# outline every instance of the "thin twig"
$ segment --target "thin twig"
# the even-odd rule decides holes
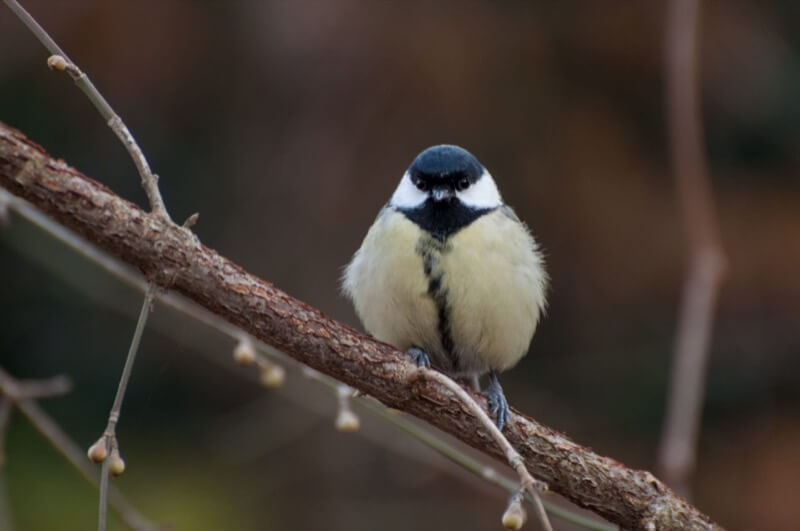
[[[99,487],[99,479],[96,469],[86,457],[85,452],[75,444],[43,410],[33,400],[24,400],[16,404],[18,408],[32,424],[50,443],[61,454],[76,468],[87,481],[95,487]],[[126,526],[131,529],[144,531],[158,529],[155,525],[149,522],[123,495],[119,490],[111,486],[108,493],[109,503]]]
[[[58,375],[52,378],[36,380],[14,380],[6,382],[6,391],[17,401],[27,399],[33,399],[35,400],[60,396],[69,393],[72,388],[72,383],[69,377],[62,375]]]
[[[110,459],[107,458],[102,462],[100,474],[100,482],[99,491],[100,495],[99,500],[99,506],[98,527],[99,531],[105,531],[107,526],[107,516],[108,498],[110,474]]]
[[[19,388],[18,382],[4,370],[0,367],[0,392],[10,398],[14,404],[33,426],[89,483],[96,487],[100,484],[97,471],[87,459],[84,451],[63,432],[55,421],[50,418],[33,399],[27,398],[17,400],[8,392]],[[132,530],[139,531],[146,531],[156,529],[120,492],[112,486],[109,492],[109,501],[111,506],[126,526]]]
[[[546,492],[548,488],[546,484],[533,478],[527,469],[521,456],[502,433],[483,408],[457,383],[442,373],[432,369],[420,368],[421,373],[449,389],[469,410],[489,432],[504,455],[509,465],[513,468],[520,478],[520,490],[530,496],[533,500],[538,517],[545,531],[553,531],[539,495],[539,491]]]
[[[84,72],[77,66],[28,12],[15,0],[4,0],[8,6],[53,55],[48,61],[48,66],[59,71],[65,70],[90,100],[129,153],[141,178],[141,182],[149,201],[152,213],[172,223],[158,187],[158,178],[151,170],[146,158],[128,128]],[[107,454],[113,459],[104,459],[101,471],[100,493],[98,527],[100,531],[105,531],[107,517],[109,472],[112,467],[111,461],[115,458],[114,469],[119,474],[124,467],[124,463],[118,453],[118,445],[115,432],[115,427],[119,417],[121,406],[143,329],[152,304],[156,284],[151,283],[147,291],[143,305],[125,364],[104,436]]]
[[[512,480],[499,473],[496,469],[481,462],[407,419],[403,414],[389,410],[368,397],[358,401],[360,405],[434,450],[452,462],[473,473],[478,477],[503,489],[511,495],[519,491],[519,486]],[[602,531],[615,531],[617,527],[583,516],[542,499],[543,504],[547,512],[563,520],[587,529]],[[322,382],[328,379],[332,382],[326,385],[335,385],[335,381],[324,375],[317,372]],[[525,499],[530,503],[535,503],[529,494],[525,492]]]
[[[697,71],[699,0],[671,0],[669,9],[666,39],[667,97],[670,142],[676,182],[688,243],[689,263],[680,303],[677,332],[667,405],[657,465],[665,481],[688,499],[690,493],[690,483],[694,472],[705,384],[705,376],[717,297],[726,262],[713,207],[711,187],[703,145]]]
[[[3,0],[9,8],[39,40],[49,52],[55,56],[54,61],[49,60],[47,64],[58,64],[62,58],[64,62],[55,70],[65,70],[92,103],[109,126],[122,143],[132,159],[141,177],[141,183],[146,193],[153,213],[166,219],[171,219],[167,211],[162,197],[158,187],[158,176],[152,173],[145,156],[127,127],[89,78],[67,55],[33,17],[15,0]]]
[[[140,312],[130,346],[113,404],[110,412],[106,429],[103,435],[106,451],[109,456],[115,456],[118,451],[118,443],[116,437],[116,425],[120,417],[121,408],[128,383],[130,378],[144,328],[151,310],[157,286],[151,282],[148,286]],[[111,469],[112,459],[107,458],[103,460],[101,471],[100,496],[98,526],[99,531],[105,531],[107,514],[109,477]]]
[[[113,435],[117,421],[118,421],[122,404],[140,342],[147,319],[150,313],[154,296],[157,289],[155,283],[149,283],[144,298],[134,333],[115,397],[109,417],[109,421],[106,431],[107,435]]]
[[[71,390],[71,380],[64,375],[60,375],[46,379],[36,380],[19,380],[14,378],[8,373],[4,369],[0,368],[0,397],[4,397],[14,403],[26,400],[34,400],[44,398],[49,398],[63,395]]]
[[[0,201],[5,201],[14,212],[35,225],[82,256],[125,284],[140,291],[145,291],[149,284],[138,272],[99,249],[94,245],[46,216],[26,201],[10,194],[0,187]],[[332,389],[336,389],[340,382],[317,371],[312,370],[313,376],[307,372],[309,368],[298,363],[292,358],[272,347],[250,337],[240,329],[195,303],[173,292],[157,291],[156,298],[159,304],[217,331],[238,342],[247,337],[256,350],[256,365],[263,363],[259,355],[263,352],[285,364],[300,367],[306,376]],[[369,411],[399,428],[467,470],[513,494],[520,487],[490,467],[479,462],[443,439],[420,427],[371,400],[365,399],[359,402]],[[546,510],[557,517],[588,529],[611,531],[616,527],[596,521],[543,500]],[[526,499],[532,503],[533,499],[526,495]]]

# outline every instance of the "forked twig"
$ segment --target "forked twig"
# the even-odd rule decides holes
[[[166,219],[171,219],[167,211],[162,197],[158,187],[158,178],[151,170],[145,156],[125,124],[84,72],[76,65],[32,16],[15,0],[3,0],[9,8],[40,41],[53,56],[49,58],[47,64],[54,70],[67,72],[92,103],[121,142],[131,157],[141,177],[141,182],[150,203],[153,213]]]
[[[108,486],[110,474],[119,475],[124,471],[125,465],[119,454],[119,446],[116,435],[116,425],[119,420],[122,404],[135,360],[144,328],[151,310],[156,288],[155,284],[150,282],[147,289],[137,322],[113,404],[110,412],[106,429],[98,442],[90,448],[89,454],[92,459],[102,461],[101,474],[98,527],[99,531],[105,531],[107,522]]]
[[[99,488],[99,480],[96,468],[88,461],[85,454],[37,403],[31,395],[15,396],[15,392],[26,387],[27,383],[18,381],[0,367],[0,391],[28,420],[35,429],[92,485]],[[128,528],[135,531],[148,531],[157,529],[116,489],[112,487],[109,490],[109,501],[112,508]],[[56,377],[36,384],[42,392],[41,396],[54,396],[63,393],[65,377]]]
[[[153,214],[171,223],[173,223],[167,211],[158,187],[158,176],[152,172],[144,154],[127,127],[89,78],[67,55],[32,16],[15,0],[4,0],[7,5],[53,55],[47,60],[47,66],[56,71],[66,71],[93,104],[128,152],[134,163],[141,178],[141,182],[149,201]],[[142,331],[152,304],[155,284],[151,283],[147,292],[121,378],[106,430],[102,438],[102,444],[96,443],[89,449],[89,454],[92,459],[103,461],[101,472],[100,503],[98,522],[99,530],[104,531],[106,527],[107,504],[109,472],[121,474],[125,466],[119,452],[115,429],[126,387],[129,379]],[[185,228],[196,221],[196,215],[186,220]]]
[[[513,447],[491,419],[485,410],[457,383],[445,375],[433,369],[420,368],[425,377],[433,379],[453,393],[470,411],[490,434],[504,454],[509,465],[513,468],[520,478],[520,492],[527,493],[532,499],[539,519],[545,531],[553,531],[538,492],[545,492],[549,489],[546,484],[535,479],[527,469],[523,459],[517,450]]]

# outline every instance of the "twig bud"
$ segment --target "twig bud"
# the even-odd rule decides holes
[[[110,469],[111,473],[115,476],[120,476],[125,470],[125,462],[121,457],[118,450],[116,448],[112,450],[110,458]]]
[[[47,61],[47,65],[51,70],[55,71],[62,72],[66,70],[68,65],[67,61],[60,55],[55,54],[48,57]]]
[[[285,380],[285,370],[282,366],[269,362],[262,367],[260,375],[260,380],[263,386],[270,389],[275,389],[281,387]]]
[[[106,440],[105,436],[102,436],[93,444],[89,447],[87,454],[90,460],[96,463],[100,463],[104,461],[108,456],[108,452]]]
[[[353,393],[353,389],[344,384],[339,384],[336,388],[339,408],[335,424],[337,430],[343,432],[353,432],[358,430],[360,426],[360,421],[358,417],[352,410],[350,406],[350,398]]]
[[[356,414],[350,409],[340,409],[335,422],[336,429],[341,432],[354,432],[358,430],[360,426],[360,420]]]
[[[199,218],[199,212],[195,212],[187,218],[184,222],[182,226],[187,229],[193,227],[197,222]]]
[[[242,338],[236,346],[233,353],[234,360],[240,365],[245,366],[249,366],[256,362],[256,353],[251,341],[246,338]]]
[[[527,518],[527,514],[522,504],[522,496],[518,493],[512,496],[508,506],[502,516],[502,523],[505,529],[516,531],[522,528]]]

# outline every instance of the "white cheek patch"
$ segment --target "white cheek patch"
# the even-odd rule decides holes
[[[492,177],[489,172],[484,170],[482,176],[465,190],[456,193],[456,195],[461,202],[469,207],[478,208],[495,208],[502,205],[502,199],[498,189]]]
[[[419,206],[427,200],[428,195],[420,190],[412,183],[407,171],[403,176],[397,188],[391,198],[390,203],[393,206],[399,208],[414,208]]]

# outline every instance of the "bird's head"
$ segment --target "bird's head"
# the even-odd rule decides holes
[[[446,208],[450,205],[463,206],[474,209],[491,209],[502,205],[502,199],[491,175],[473,155],[463,148],[452,145],[437,145],[422,151],[414,160],[404,175],[390,202],[392,206],[402,209],[412,209],[425,207]]]

